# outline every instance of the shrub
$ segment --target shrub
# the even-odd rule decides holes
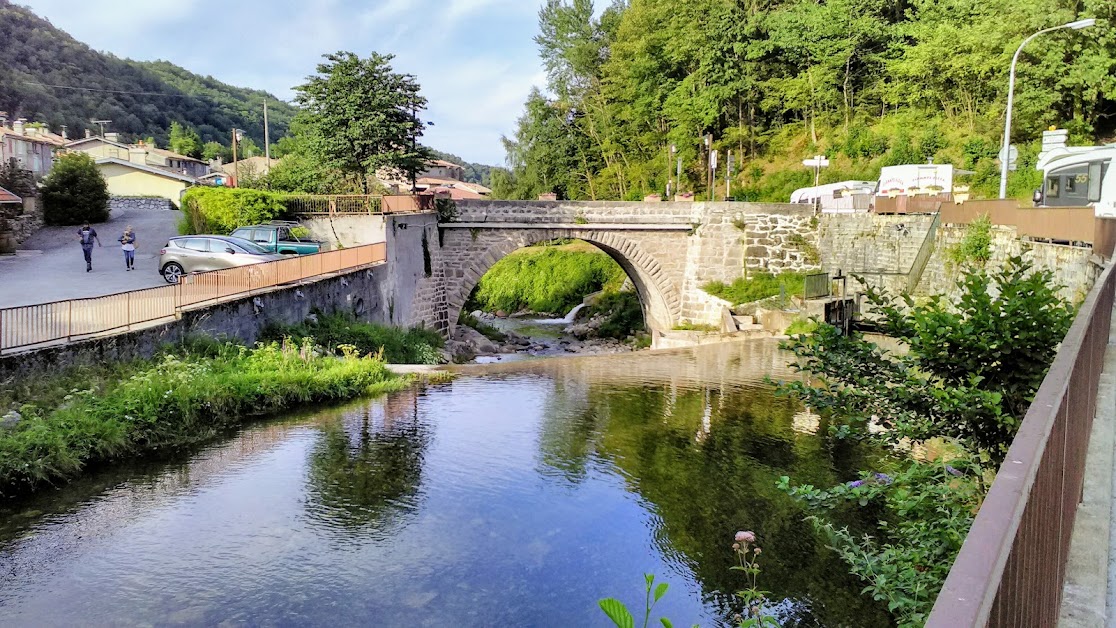
[[[106,183],[92,157],[84,153],[71,153],[62,156],[53,168],[43,184],[42,195],[45,223],[52,225],[77,225],[85,223],[97,223],[106,221],[109,216],[109,196]]]
[[[991,222],[988,214],[982,214],[973,220],[966,228],[965,233],[960,243],[952,247],[948,251],[949,261],[955,266],[962,266],[968,264],[984,265],[991,257]]]
[[[240,226],[264,223],[273,220],[289,217],[283,195],[260,190],[239,188],[211,187],[197,186],[187,191],[182,200],[182,207],[186,220],[178,226],[183,235],[207,233],[208,234],[227,235]]]
[[[598,337],[622,340],[645,330],[645,324],[642,307],[638,294],[634,291],[609,291],[599,297],[590,309],[590,315],[603,314],[606,318],[597,331]]]

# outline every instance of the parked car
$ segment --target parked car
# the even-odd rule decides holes
[[[170,239],[160,252],[160,272],[167,283],[176,284],[184,274],[211,271],[286,259],[283,255],[275,254],[249,241],[237,237],[207,235],[178,236]]]
[[[297,223],[276,222],[265,225],[253,225],[238,228],[230,235],[251,241],[270,252],[288,255],[306,255],[320,252],[322,248],[322,243],[308,239],[296,237],[292,232],[292,228],[298,227]]]

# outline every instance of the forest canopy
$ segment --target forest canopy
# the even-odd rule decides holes
[[[822,182],[877,178],[880,166],[934,160],[975,171],[971,183],[978,194],[995,189],[1010,60],[1021,40],[1035,31],[1085,17],[1097,17],[1097,26],[1084,31],[1060,30],[1030,42],[1019,62],[1012,140],[1020,146],[1019,168],[1011,180],[1011,194],[1026,197],[1036,182],[1033,168],[1041,131],[1053,124],[1069,129],[1073,143],[1089,144],[1112,136],[1116,122],[1116,2],[1100,0],[617,0],[600,12],[591,0],[548,0],[539,12],[540,32],[536,39],[548,79],[546,89],[531,93],[513,136],[505,138],[508,168],[493,172],[494,192],[505,197],[531,198],[544,191],[572,199],[636,199],[665,189],[668,173],[678,167],[669,156],[672,144],[683,164],[682,188],[705,193],[704,136],[712,135],[714,149],[734,152],[738,166],[731,194],[739,199],[786,201],[793,189],[812,184],[812,175],[799,165],[804,157],[823,152],[833,161]]]

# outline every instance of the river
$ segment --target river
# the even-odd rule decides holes
[[[859,593],[862,585],[816,535],[793,502],[774,487],[781,474],[820,486],[841,482],[872,464],[873,452],[826,439],[826,422],[762,385],[763,376],[790,377],[774,341],[753,341],[676,351],[552,359],[462,367],[457,380],[332,408],[309,408],[288,416],[252,425],[201,451],[113,468],[14,504],[0,506],[0,624],[5,626],[148,625],[606,626],[596,600],[614,595],[642,614],[644,572],[672,585],[655,611],[680,625],[726,626],[739,608],[731,593],[745,586],[732,564],[731,538],[737,529],[755,530],[763,548],[760,588],[771,592],[774,610],[786,626],[887,626],[885,610]]]

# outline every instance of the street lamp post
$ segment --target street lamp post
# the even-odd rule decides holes
[[[1040,35],[1065,28],[1079,30],[1093,26],[1095,22],[1095,18],[1088,18],[1041,30],[1027,37],[1020,45],[1013,57],[1010,68],[1009,79],[1009,89],[1004,133],[1003,146],[1001,153],[1001,177],[999,195],[999,199],[1006,199],[1007,182],[1010,158],[1010,136],[1011,130],[1014,86],[1017,61],[1026,44]]]

